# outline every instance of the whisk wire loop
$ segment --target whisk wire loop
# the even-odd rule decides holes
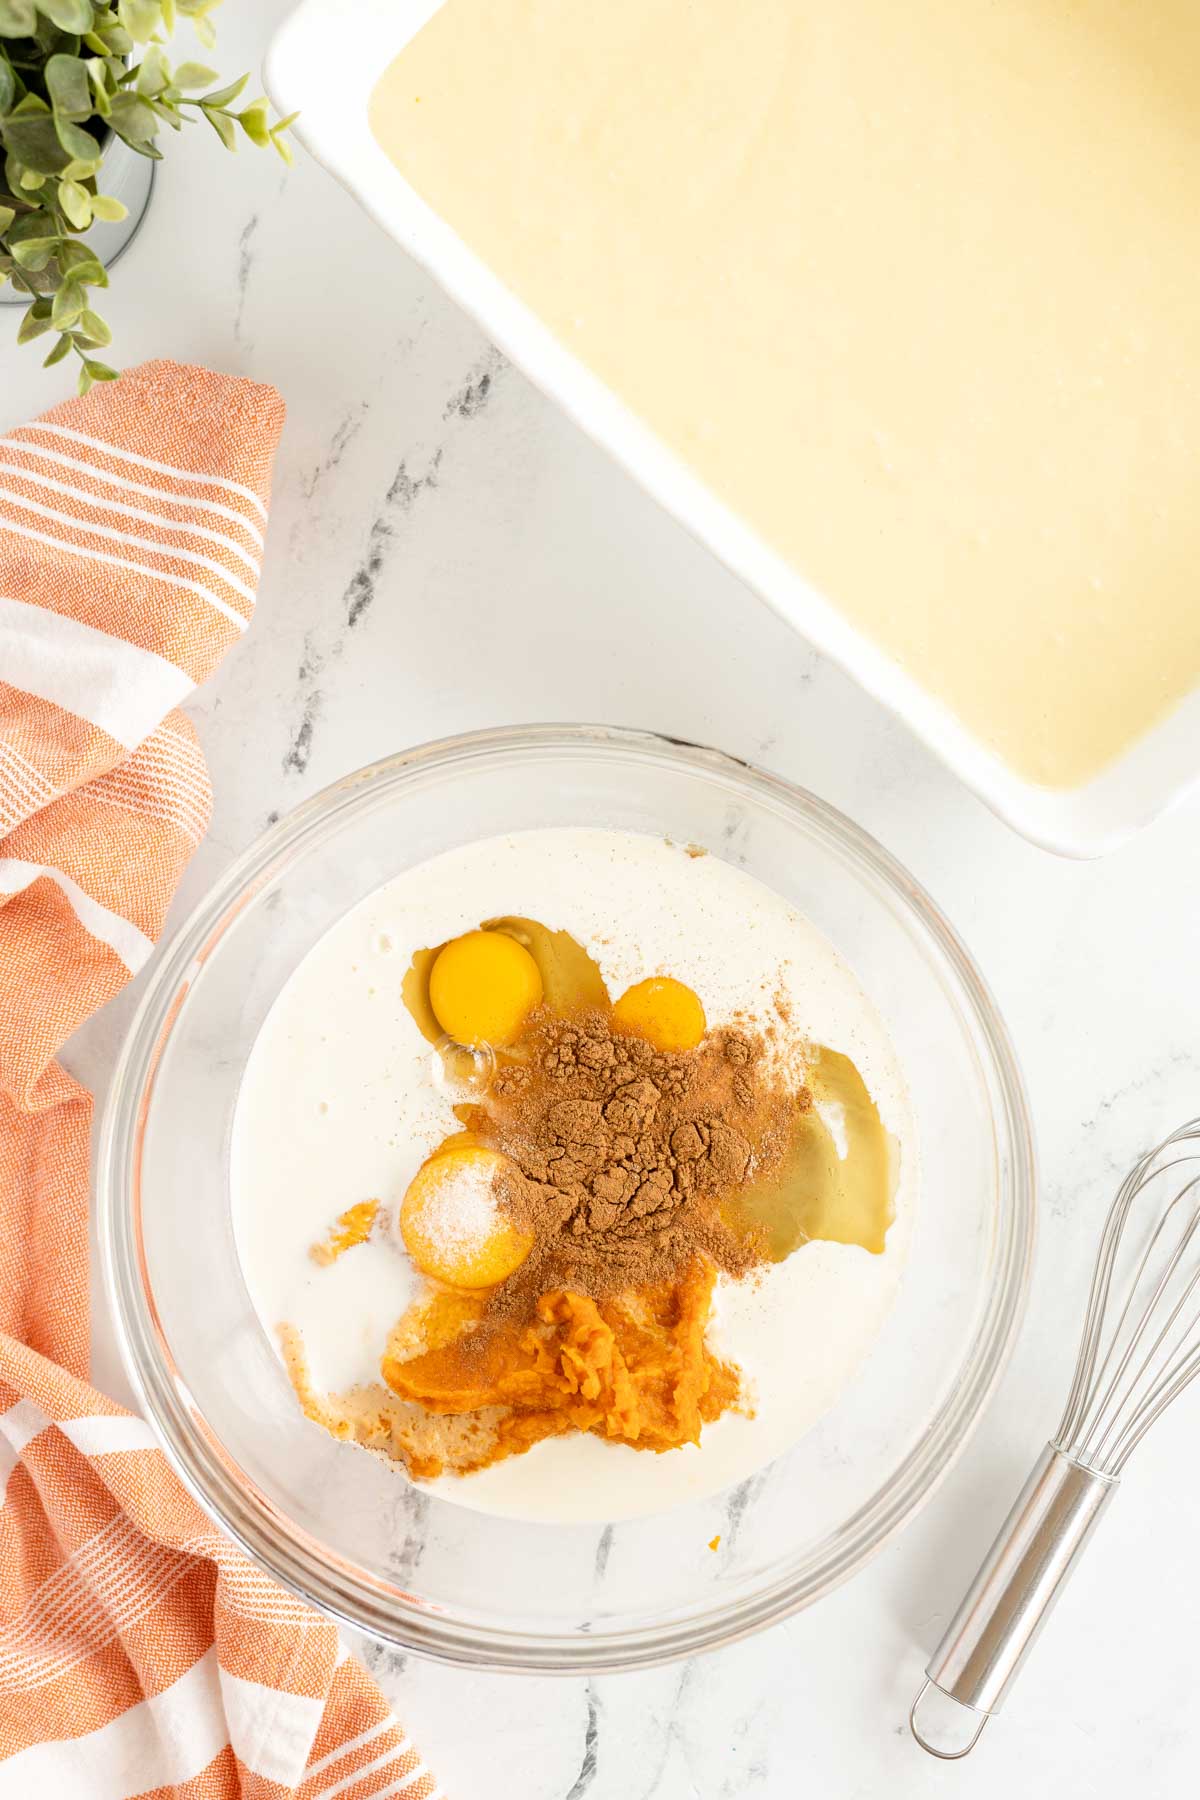
[[[1200,1142],[1200,1120],[1192,1120],[1141,1158],[1121,1184],[1103,1228],[1071,1390],[1053,1443],[1081,1465],[1110,1476],[1118,1475],[1149,1427],[1200,1370],[1200,1310],[1188,1310],[1200,1284],[1200,1151],[1171,1156],[1172,1149]],[[1128,1263],[1135,1211],[1176,1170],[1193,1171],[1161,1210],[1140,1253],[1133,1246],[1133,1272],[1122,1282],[1122,1265]]]

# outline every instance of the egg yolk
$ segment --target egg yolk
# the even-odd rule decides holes
[[[450,941],[437,955],[429,975],[429,1002],[440,1026],[456,1043],[505,1045],[515,1037],[530,1011],[542,1000],[543,986],[537,964],[525,947],[500,932],[476,930]]]
[[[497,1198],[497,1185],[516,1168],[502,1153],[475,1146],[460,1146],[434,1154],[418,1171],[401,1202],[399,1221],[404,1245],[416,1267],[429,1277],[460,1289],[481,1289],[496,1285],[513,1273],[529,1255],[534,1239],[517,1228],[502,1211]]]
[[[701,1041],[706,1029],[706,1019],[699,997],[684,984],[670,977],[651,977],[630,987],[616,1002],[613,1009],[613,1023],[618,1030],[644,1038],[661,1051],[678,1052],[692,1049]]]

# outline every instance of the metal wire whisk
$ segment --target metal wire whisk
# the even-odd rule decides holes
[[[1102,1233],[1072,1386],[1058,1429],[1033,1471],[936,1651],[910,1714],[911,1732],[924,1749],[943,1759],[957,1759],[972,1750],[990,1716],[997,1712],[1117,1486],[1128,1459],[1154,1422],[1200,1372],[1200,1118],[1178,1128],[1131,1169],[1116,1195]],[[930,1741],[917,1721],[931,1687],[977,1715],[973,1735],[961,1748],[941,1748]]]

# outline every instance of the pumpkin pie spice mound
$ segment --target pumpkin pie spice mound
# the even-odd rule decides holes
[[[539,1296],[561,1288],[598,1298],[680,1279],[698,1254],[732,1275],[743,1275],[762,1258],[755,1244],[730,1231],[721,1219],[721,1201],[750,1181],[768,1179],[784,1158],[798,1111],[812,1106],[811,1094],[783,1077],[761,1036],[734,1029],[714,1030],[691,1052],[662,1052],[641,1038],[613,1031],[610,1016],[599,1012],[563,1017],[544,1010],[533,1017],[514,1058],[504,1063],[484,1104],[464,1110],[464,1124],[515,1162],[524,1180],[508,1197],[515,1221],[536,1239],[527,1262],[489,1296],[492,1316],[530,1317]]]

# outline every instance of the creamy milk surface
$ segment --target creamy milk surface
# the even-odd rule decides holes
[[[302,1331],[315,1385],[328,1392],[379,1379],[379,1361],[389,1329],[422,1287],[393,1229],[320,1268],[308,1254],[340,1212],[364,1199],[379,1199],[390,1223],[419,1164],[455,1126],[434,1054],[401,1002],[400,983],[412,953],[504,913],[524,914],[571,933],[597,960],[613,994],[650,974],[669,973],[697,990],[712,1026],[758,1008],[765,1021],[780,994],[793,1010],[792,1030],[852,1056],[901,1152],[896,1217],[881,1256],[847,1245],[812,1243],[747,1283],[720,1278],[709,1340],[746,1373],[756,1417],[726,1416],[704,1430],[702,1445],[654,1455],[574,1434],[474,1474],[429,1484],[448,1499],[494,1513],[545,1520],[620,1519],[709,1494],[747,1475],[793,1443],[833,1404],[869,1349],[896,1292],[911,1231],[918,1176],[915,1134],[903,1079],[881,1018],[827,941],[776,893],[713,855],[694,857],[656,838],[601,830],[556,828],[479,841],[412,868],[364,900],[315,945],[278,996],[251,1051],[236,1112],[231,1152],[231,1189],[235,1234],[244,1277],[264,1331],[278,1350],[277,1326],[288,1321]]]
[[[1200,680],[1200,507],[1195,504],[1195,447],[1200,435],[1200,5],[1173,0],[717,0],[446,0],[379,82],[370,113],[376,136],[408,181],[544,322],[777,550],[1014,769],[1036,782],[1065,788],[1088,780],[1158,720]]]

